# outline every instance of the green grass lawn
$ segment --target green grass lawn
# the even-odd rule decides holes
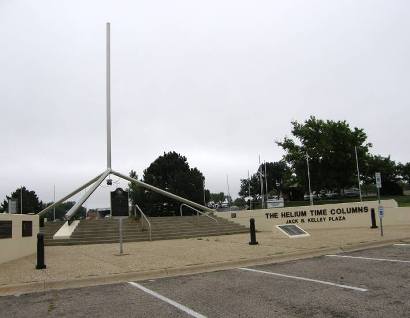
[[[330,204],[339,203],[358,202],[360,198],[341,198],[343,199],[323,200],[314,200],[314,204],[317,205]],[[382,200],[393,199],[397,201],[400,208],[401,207],[405,207],[410,206],[410,196],[382,196],[381,198]],[[286,201],[285,203],[285,207],[301,206],[308,205],[309,205],[309,201]],[[377,200],[377,197],[366,197],[362,199],[365,201],[373,201]]]

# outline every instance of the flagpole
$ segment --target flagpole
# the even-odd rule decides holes
[[[359,190],[360,200],[362,203],[362,194],[361,190],[360,175],[358,159],[357,148],[355,145],[355,155],[356,159],[357,173],[358,184]]]
[[[310,172],[309,163],[309,157],[307,153],[306,154],[307,167],[308,175],[309,192],[310,201],[310,205],[313,205],[313,198],[311,188]]]

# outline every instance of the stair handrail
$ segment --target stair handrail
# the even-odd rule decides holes
[[[199,216],[199,214],[203,215],[211,219],[217,223],[218,225],[218,220],[213,217],[212,217],[206,213],[195,208],[191,206],[184,203],[183,202],[180,206],[180,214],[182,217],[182,210],[183,206],[185,206],[197,212],[197,216]]]
[[[151,223],[150,222],[139,206],[136,203],[135,205],[139,211],[142,217],[147,223],[149,227],[149,239],[151,242],[152,238],[152,236]]]

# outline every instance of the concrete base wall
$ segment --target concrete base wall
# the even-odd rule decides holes
[[[38,215],[16,214],[0,214],[0,221],[12,221],[12,237],[0,239],[0,264],[6,262],[29,255],[36,253],[37,238],[37,234],[39,231],[39,219]],[[22,221],[32,221],[32,236],[24,237],[22,235]]]
[[[371,227],[371,209],[375,210],[377,226],[379,225],[378,210],[379,205],[377,201],[368,201],[364,202],[359,202],[335,204],[293,207],[238,211],[230,212],[216,212],[216,216],[225,218],[229,220],[249,227],[249,222],[250,218],[254,218],[257,231],[271,231],[276,230],[275,226],[281,224],[296,224],[300,226],[304,229],[319,228],[336,228]],[[383,200],[381,203],[385,211],[383,221],[383,225],[393,225],[410,224],[410,208],[398,208],[396,200]]]

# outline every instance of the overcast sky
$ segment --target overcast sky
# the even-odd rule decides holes
[[[190,164],[204,173],[207,187],[213,192],[226,191],[226,174],[229,178],[231,194],[236,197],[241,179],[257,170],[258,154],[266,161],[278,161],[284,153],[273,142],[290,134],[291,120],[302,121],[313,115],[323,119],[346,120],[353,126],[364,128],[374,146],[372,153],[392,156],[393,161],[410,162],[409,136],[410,132],[409,84],[410,70],[410,2],[386,0],[316,1],[169,0],[115,1],[16,1],[0,0],[0,146],[0,200],[22,184],[37,192],[42,201],[52,201],[54,184],[59,198],[103,171],[106,167],[105,124],[105,22],[111,21],[112,59],[112,161],[114,169],[127,174],[132,168],[141,176],[144,169],[163,152],[174,150],[186,156]],[[87,201],[87,207],[108,206],[108,188],[101,186],[97,193]]]

